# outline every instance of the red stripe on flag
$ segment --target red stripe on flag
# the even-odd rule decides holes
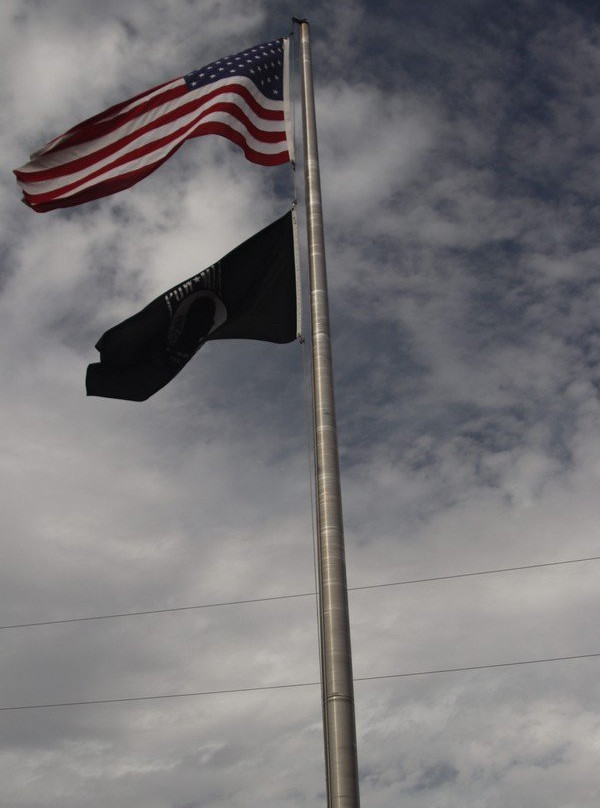
[[[223,123],[215,122],[209,122],[199,126],[193,137],[211,134],[215,134],[220,135],[231,141],[241,147],[247,159],[256,164],[267,166],[280,165],[290,161],[290,157],[287,145],[283,151],[275,153],[260,152],[255,150],[247,143],[242,134]]]
[[[40,156],[54,152],[65,147],[65,143],[75,143],[80,142],[70,140],[78,133],[99,123],[104,120],[118,115],[119,111],[138,100],[142,99],[152,93],[164,86],[172,84],[173,79],[155,87],[127,100],[114,105],[108,109],[89,118],[75,125],[62,134],[50,141],[35,153]],[[31,160],[35,159],[35,155],[32,155]]]
[[[76,206],[83,203],[109,196],[119,191],[128,189],[160,167],[177,149],[175,149],[162,159],[142,169],[135,170],[96,184],[92,187],[67,197],[46,202],[33,203],[28,199],[28,195],[24,193],[24,202],[30,206],[34,211],[39,213]],[[237,144],[243,148],[245,155],[250,162],[265,166],[281,165],[289,162],[289,154],[287,150],[278,154],[268,155],[256,152],[248,147],[244,148],[241,142]],[[240,134],[234,131],[226,133],[227,126],[221,126],[221,131],[217,131],[217,125],[210,125],[212,130],[198,134],[217,134],[235,142],[234,135]]]
[[[197,99],[173,110],[150,122],[124,137],[113,142],[90,154],[53,167],[31,172],[16,170],[13,172],[21,182],[28,184],[58,179],[83,170],[107,158],[145,134],[188,115],[203,104],[204,99]],[[266,143],[278,143],[286,140],[285,130],[264,130],[257,127],[234,102],[219,102],[201,111],[197,118],[199,120],[215,112],[223,112],[238,120],[256,140]],[[173,139],[179,135],[181,128],[165,138]],[[102,170],[108,170],[115,164],[111,164]],[[162,144],[166,142],[164,138],[157,140]],[[220,94],[214,93],[211,97],[216,97]],[[185,127],[194,125],[189,123]]]
[[[39,194],[24,191],[24,199],[30,206],[39,211],[66,206],[56,204],[61,198],[78,199],[84,196],[88,199],[95,199],[94,189],[103,186],[111,187],[116,184],[124,177],[136,177],[140,180],[154,171],[189,139],[209,134],[221,135],[241,147],[248,160],[261,165],[278,165],[289,161],[289,154],[285,142],[285,135],[278,140],[285,146],[280,152],[268,153],[258,151],[250,146],[243,134],[222,122],[193,123],[191,132],[171,148],[167,154],[137,169],[119,174],[118,177],[101,180],[103,175],[132,161],[148,155],[164,146],[168,145],[175,137],[171,136],[159,139],[131,151],[104,167],[88,174],[79,180]],[[79,186],[86,184],[95,179],[97,180],[91,188],[74,193]],[[134,179],[131,184],[139,181]],[[88,197],[88,190],[92,195]],[[101,192],[100,196],[107,195]],[[123,188],[131,186],[126,184]]]
[[[167,155],[172,155],[187,139],[207,134],[222,134],[242,148],[248,159],[266,165],[274,164],[248,156],[262,154],[270,159],[271,155],[258,151],[249,145],[244,134],[219,121],[202,123],[202,119],[216,112],[225,112],[229,117],[240,121],[249,133],[257,140],[266,144],[286,143],[285,132],[264,132],[256,128],[236,106],[226,103],[216,105],[200,113],[196,120],[161,138],[157,138],[149,143],[131,150],[105,165],[72,182],[59,185],[36,194],[32,187],[36,183],[29,178],[28,186],[32,189],[24,192],[25,197],[30,204],[36,205],[50,201],[73,191],[78,187],[86,184],[95,179],[101,180],[102,176],[117,168],[160,149],[179,139]],[[54,169],[44,173],[53,176],[40,177],[38,181],[53,179],[61,180],[61,175]],[[150,165],[158,166],[163,162],[163,158],[159,158],[159,162],[153,161]],[[92,167],[96,161],[91,161],[87,167]],[[64,180],[69,178],[65,173]]]
[[[78,125],[52,142],[52,146],[44,148],[44,154],[58,153],[63,150],[107,136],[128,123],[137,119],[141,119],[140,131],[144,131],[143,122],[153,113],[149,121],[162,120],[160,108],[190,92],[182,79],[181,84],[153,97],[120,115],[112,113],[115,108]],[[179,110],[185,110],[208,102],[222,94],[236,93],[243,99],[257,116],[265,120],[284,121],[283,109],[270,109],[261,105],[252,93],[244,86],[233,81],[224,86],[208,92],[198,98],[191,100],[188,105],[183,105],[170,113],[177,117]],[[117,107],[129,106],[130,102],[125,102]],[[156,88],[143,95],[153,93]]]

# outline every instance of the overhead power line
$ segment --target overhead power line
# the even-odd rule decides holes
[[[315,596],[315,591],[236,600],[148,610],[134,611],[97,615],[5,625],[0,626],[0,630],[19,629],[82,622],[104,620],[137,616],[162,614],[222,607],[302,598]],[[504,573],[579,563],[596,561],[600,560],[600,556],[593,556],[566,560],[500,568],[398,581],[377,584],[349,587],[349,592],[433,582],[479,576]]]
[[[307,687],[321,685],[318,681],[292,683],[239,688],[177,693],[81,701],[45,703],[0,707],[0,711],[10,711],[77,706],[84,706],[171,699],[218,695],[226,695]],[[496,668],[520,666],[544,663],[579,660],[600,657],[600,652],[585,654],[528,660],[512,661],[480,665],[389,674],[359,677],[354,677],[354,682],[358,682],[421,676],[439,674],[465,672]]]
[[[354,591],[412,584],[426,583],[447,580],[511,572],[579,563],[595,561],[600,560],[600,556],[580,558],[558,561],[491,569],[479,571],[452,574],[386,583],[353,587],[349,588],[349,591]]]
[[[305,682],[288,684],[261,686],[240,688],[164,694],[143,696],[67,702],[24,705],[16,706],[0,707],[0,711],[23,710],[46,708],[95,705],[158,700],[216,695],[222,695],[295,688],[318,685],[320,682]]]
[[[237,600],[166,608],[158,609],[126,612],[44,621],[31,622],[18,624],[0,626],[0,630],[15,629],[63,624],[137,616],[162,614],[176,612],[187,611],[248,604],[314,596],[315,592],[312,592]]]
[[[459,672],[464,672],[506,667],[520,666],[544,663],[578,660],[597,657],[600,657],[600,652],[585,654],[528,660],[512,661],[479,665],[440,669],[435,669],[423,671],[360,677],[354,678],[354,682],[420,676]]]

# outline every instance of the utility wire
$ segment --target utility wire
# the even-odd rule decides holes
[[[57,707],[82,706],[144,701],[217,695],[223,695],[281,689],[285,689],[319,685],[319,682],[297,683],[230,689],[203,691],[183,693],[175,693],[134,697],[130,697],[96,700],[38,704],[16,706],[0,707],[0,711],[23,710]]]
[[[479,571],[438,576],[418,579],[414,579],[395,582],[361,586],[349,588],[349,591],[353,591],[411,584],[423,583],[485,575],[511,572],[516,571],[571,564],[585,562],[600,560],[600,555],[595,557],[579,558],[560,561],[517,566]]]
[[[128,612],[54,620],[0,626],[0,630],[25,628],[29,627],[55,625],[59,624],[111,619],[125,617],[160,614],[173,612],[186,611],[247,604],[315,596],[315,592],[310,592],[249,599],[184,606],[150,610]]]
[[[136,616],[161,614],[174,612],[187,611],[264,602],[311,597],[315,597],[315,591],[300,593],[236,600],[150,610],[136,611],[42,621],[30,622],[0,626],[0,630],[18,629],[89,621],[102,620]],[[595,561],[600,560],[599,556],[517,566],[407,580],[352,587],[348,588],[348,592],[433,582],[502,573]]]
[[[144,696],[55,703],[46,703],[0,707],[0,711],[10,711],[77,706],[83,706],[181,698],[217,695],[222,695],[317,686],[321,682],[310,681],[306,682],[228,689],[164,694]],[[372,681],[379,680],[471,671],[565,661],[569,661],[600,657],[600,652],[587,654],[566,656],[550,658],[514,661],[472,666],[450,668],[361,677],[355,677],[353,682]]]
[[[589,658],[600,657],[600,652],[586,654],[565,656],[550,658],[504,662],[481,665],[431,670],[383,675],[359,677],[353,681],[371,681],[376,680],[419,676],[458,672],[464,672],[496,668],[509,667],[545,663],[586,659]]]

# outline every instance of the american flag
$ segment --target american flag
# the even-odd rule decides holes
[[[84,121],[48,143],[31,157],[28,163],[14,171],[25,203],[38,212],[76,205],[112,194],[130,187],[159,167],[188,139],[209,134],[218,134],[239,145],[249,161],[263,165],[277,165],[290,161],[292,146],[287,108],[288,39],[284,38],[268,42],[211,63],[205,67],[153,88]]]

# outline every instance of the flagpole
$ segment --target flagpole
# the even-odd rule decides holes
[[[359,808],[359,790],[352,665],[337,433],[336,425],[322,209],[311,57],[308,21],[294,19],[300,29],[300,59],[301,65],[306,209],[309,262],[312,345],[313,407],[317,505],[317,555],[319,579],[319,617],[321,633],[321,666],[326,778],[328,808]]]

